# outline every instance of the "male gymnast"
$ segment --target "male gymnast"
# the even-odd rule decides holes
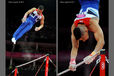
[[[92,53],[84,58],[83,60],[85,61],[85,64],[89,64],[95,59],[98,54],[92,58],[90,58],[103,48],[104,44],[105,44],[103,31],[102,30],[99,24],[99,4],[100,0],[79,0],[79,2],[81,6],[81,8],[79,14],[75,15],[77,16],[71,28],[71,40],[72,44],[71,55],[70,59],[69,68],[71,71],[75,71],[76,69],[75,64],[76,66],[76,61],[75,61],[76,59],[79,46],[79,42],[81,39],[84,43],[87,39],[88,41],[89,36],[88,31],[94,32],[93,33],[95,38],[97,42],[97,43]]]
[[[20,38],[27,32],[31,29],[36,22],[40,21],[40,25],[38,28],[36,25],[35,30],[36,31],[38,31],[44,27],[44,14],[43,16],[44,7],[45,6],[41,5],[37,8],[33,8],[29,10],[25,13],[23,18],[22,19],[22,23],[13,35],[13,36],[11,40],[15,45],[16,43],[16,41]]]

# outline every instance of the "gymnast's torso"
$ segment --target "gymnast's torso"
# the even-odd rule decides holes
[[[37,12],[38,9],[37,9],[31,13],[28,18],[35,23],[36,22],[40,21],[43,15],[44,14],[39,15]]]

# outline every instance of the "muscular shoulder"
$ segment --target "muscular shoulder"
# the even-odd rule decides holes
[[[92,18],[91,20],[90,18],[90,23],[89,30],[93,32],[96,32],[100,26],[99,25],[99,19],[97,18]]]
[[[37,10],[38,9],[34,7],[30,9],[32,10],[33,11]]]

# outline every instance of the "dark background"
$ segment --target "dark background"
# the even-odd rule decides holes
[[[19,65],[26,62],[30,61],[36,58],[46,54],[48,53],[50,54],[49,56],[55,64],[56,58],[56,0],[6,0],[6,76],[11,73],[12,70],[14,70],[15,66]],[[21,20],[26,12],[30,9],[34,7],[38,8],[39,5],[44,5],[44,11],[43,13],[45,17],[44,28],[37,32],[34,31],[36,25],[40,25],[39,22],[35,24],[31,30],[25,34],[18,40],[14,50],[13,49],[13,53],[11,52],[13,47],[13,45],[11,41],[13,34],[16,30],[21,24],[22,23]],[[20,74],[20,76],[31,76],[35,75],[36,72],[43,62],[43,58],[35,63],[35,67],[33,63],[29,65],[22,67],[18,69]],[[49,75],[51,76],[55,76],[56,72],[56,70],[52,63],[49,63]],[[45,73],[45,63],[38,74],[39,75],[43,76]],[[13,58],[13,62],[12,66],[13,66],[11,69],[10,64],[11,57]],[[27,54],[31,56],[30,57],[26,57]],[[25,57],[22,56],[25,55]],[[36,57],[35,55],[36,53]]]
[[[58,14],[58,23],[59,21],[58,26],[58,50],[59,48],[58,53],[59,60],[58,67],[58,72],[60,72],[68,68],[70,59],[70,54],[72,46],[71,45],[71,27],[76,16],[76,14],[78,14],[80,10],[80,5],[78,1],[79,0],[59,0],[58,7],[59,5]],[[101,0],[100,2],[100,6],[98,7],[100,7],[99,11],[100,17],[100,21],[99,23],[104,33],[105,42],[105,46],[104,47],[106,50],[106,54],[108,57],[108,26],[109,28],[108,21],[108,1],[106,0]],[[90,36],[89,41],[88,39],[85,43],[80,41],[80,45],[77,58],[76,60],[77,62],[78,63],[83,60],[84,57],[88,55],[93,51],[96,44],[95,37],[94,39],[93,33],[89,32]],[[95,65],[95,61],[89,65],[83,65],[78,68],[76,72],[69,72],[63,75],[64,76],[73,76],[73,74],[83,76],[89,76],[90,72],[94,66]],[[99,74],[99,63],[95,70],[93,74],[93,76],[98,76]],[[109,76],[107,75],[108,73],[108,64],[106,64],[107,67],[106,72],[106,76]]]

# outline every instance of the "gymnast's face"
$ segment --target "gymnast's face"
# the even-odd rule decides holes
[[[37,12],[40,16],[42,14],[43,10],[40,10],[39,7]]]
[[[89,36],[88,31],[85,31],[81,38],[79,39],[84,42],[89,39]]]

